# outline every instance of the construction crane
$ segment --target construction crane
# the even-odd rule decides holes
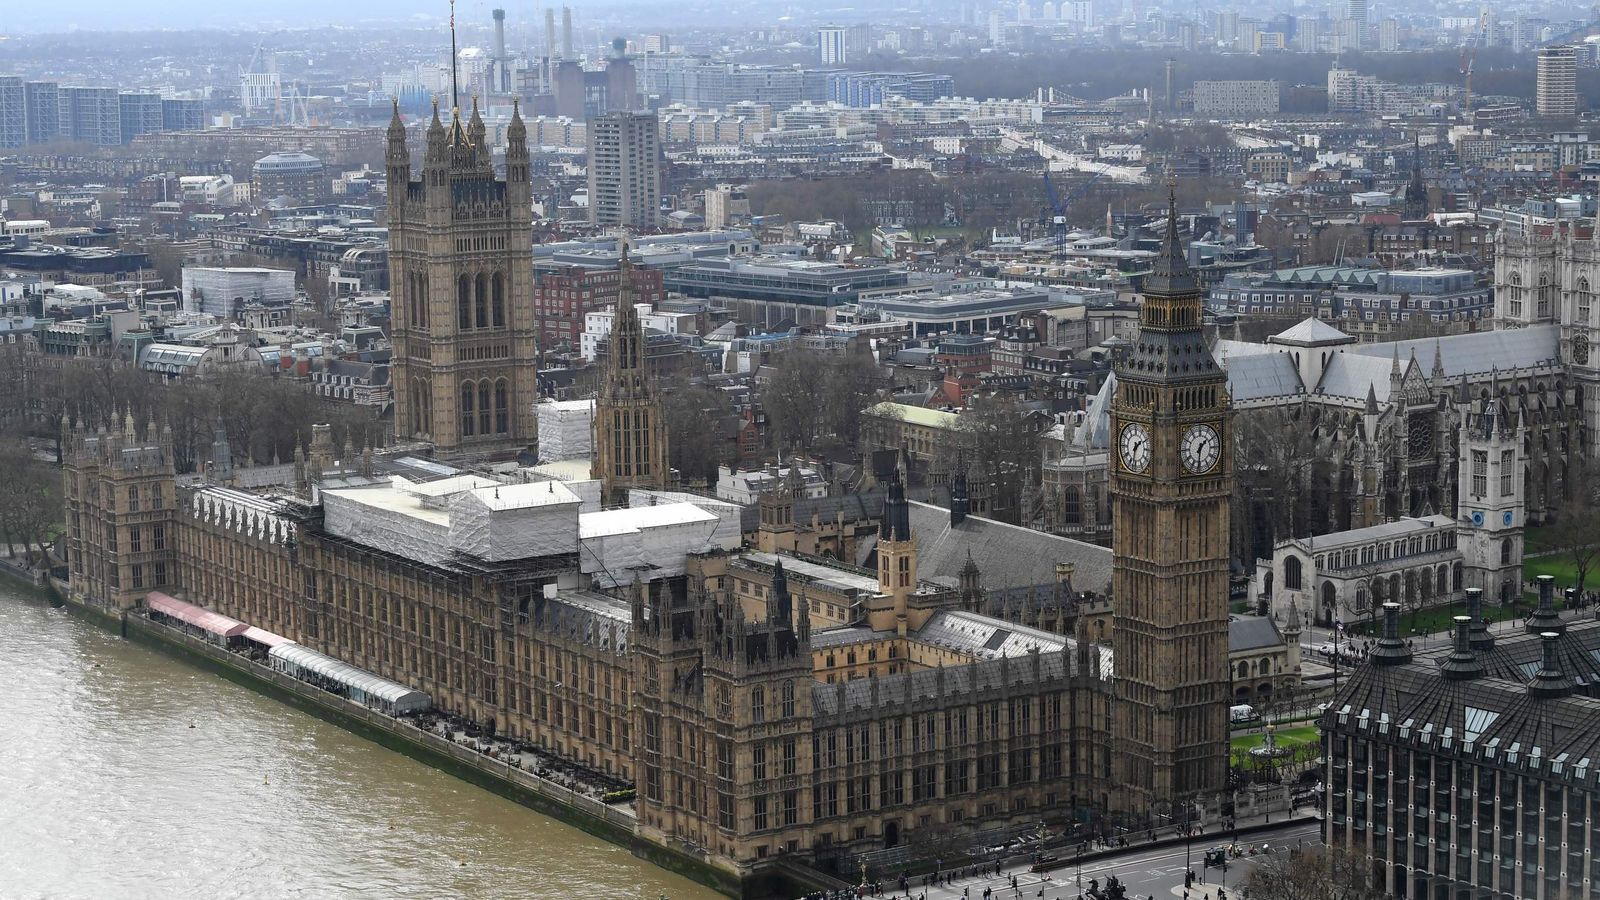
[[[1076,185],[1064,196],[1060,195],[1050,177],[1048,162],[1043,175],[1047,197],[1056,239],[1055,257],[1059,259],[1064,256],[1064,247],[1067,230],[1067,212],[1075,202],[1083,197],[1101,176],[1109,170],[1110,162],[1101,164],[1091,171],[1086,179]],[[1132,139],[1132,143],[1140,143],[1150,134],[1147,128]]]
[[[1464,81],[1464,115],[1469,125],[1472,120],[1472,77],[1477,49],[1486,43],[1489,14],[1488,9],[1482,9],[1476,31],[1463,48],[1460,58],[1459,69]]]

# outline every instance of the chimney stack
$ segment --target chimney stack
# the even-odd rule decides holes
[[[1574,681],[1565,674],[1560,664],[1559,655],[1559,634],[1552,632],[1541,633],[1542,662],[1540,667],[1529,684],[1529,691],[1533,696],[1543,699],[1565,696],[1572,693],[1576,687]]]
[[[562,59],[569,60],[574,58],[572,38],[572,16],[570,7],[564,6],[562,12]]]
[[[1554,606],[1554,575],[1541,575],[1537,576],[1539,599],[1537,609],[1525,624],[1525,632],[1531,634],[1542,634],[1546,632],[1564,633],[1565,625]]]
[[[494,90],[502,92],[510,89],[507,83],[509,66],[505,37],[505,10],[498,8],[492,10],[495,29],[496,52],[493,71],[494,85]]]
[[[1481,588],[1465,588],[1467,614],[1471,621],[1470,631],[1471,639],[1471,646],[1475,649],[1488,649],[1493,647],[1495,642],[1483,617],[1482,596],[1483,592]]]
[[[1383,634],[1370,654],[1371,661],[1376,665],[1400,665],[1410,662],[1412,658],[1411,650],[1399,636],[1399,620],[1400,604],[1392,602],[1383,603]]]
[[[1484,673],[1484,667],[1471,646],[1469,616],[1454,616],[1455,627],[1454,646],[1451,653],[1441,664],[1441,672],[1447,678],[1453,680],[1465,680],[1480,676]]]

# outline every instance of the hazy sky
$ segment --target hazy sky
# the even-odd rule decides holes
[[[122,29],[273,26],[291,27],[333,23],[389,22],[403,24],[444,18],[448,12],[448,0],[270,0],[254,3],[216,2],[212,0],[69,0],[59,3],[40,3],[29,0],[0,0],[0,9],[8,9],[8,15],[0,15],[0,32],[12,31],[29,32],[77,29]],[[457,0],[458,17],[488,19],[491,8],[504,7],[512,17],[520,13],[531,18],[536,5],[528,0]]]

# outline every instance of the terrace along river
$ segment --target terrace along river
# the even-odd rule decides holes
[[[183,662],[118,638],[47,604],[15,582],[0,578],[0,898],[22,898],[519,898],[603,898],[709,900],[719,894],[635,858],[630,853]]]

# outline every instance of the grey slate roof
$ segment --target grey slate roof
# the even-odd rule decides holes
[[[933,615],[915,634],[916,641],[993,658],[1002,656],[1021,657],[1035,648],[1041,651],[1058,651],[1066,648],[1068,642],[1062,636],[1041,630],[961,610],[941,610]]]
[[[1229,653],[1267,649],[1273,649],[1283,646],[1284,640],[1270,617],[1252,617],[1232,618],[1229,623]]]
[[[1272,336],[1270,340],[1275,343],[1304,346],[1335,343],[1340,344],[1353,343],[1355,338],[1315,318],[1307,318],[1292,327]]]
[[[926,578],[938,576],[956,578],[970,554],[980,571],[982,586],[987,589],[1054,583],[1056,563],[1072,563],[1076,567],[1071,581],[1075,590],[1104,593],[1109,590],[1113,555],[1111,549],[971,515],[952,528],[948,509],[917,502],[908,503],[912,530],[917,545],[919,574]]]
[[[1446,376],[1453,379],[1464,373],[1470,375],[1486,374],[1497,368],[1502,371],[1555,363],[1559,357],[1559,326],[1547,325],[1526,328],[1477,332],[1396,342],[1359,345],[1348,348],[1348,354],[1382,358],[1386,368],[1397,350],[1403,364],[1413,353],[1423,369],[1430,372],[1436,345],[1439,351]]]
[[[1285,353],[1269,353],[1236,356],[1226,362],[1229,395],[1236,403],[1297,395],[1304,392],[1293,360]]]
[[[1335,353],[1329,359],[1316,393],[1328,396],[1364,401],[1371,389],[1379,403],[1388,402],[1391,393],[1392,345],[1368,345],[1385,347],[1386,351],[1383,356],[1352,352]],[[1402,356],[1402,371],[1410,364],[1408,356]]]

